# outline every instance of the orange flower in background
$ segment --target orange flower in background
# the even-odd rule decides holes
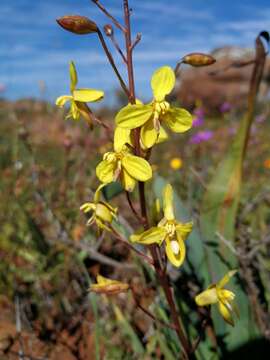
[[[269,169],[270,169],[270,158],[267,158],[264,162],[264,168]]]

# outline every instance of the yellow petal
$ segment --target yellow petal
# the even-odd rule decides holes
[[[116,152],[120,152],[126,143],[132,145],[131,142],[131,133],[129,129],[122,128],[118,126],[115,128],[114,135],[114,149]]]
[[[95,212],[97,217],[98,217],[103,221],[110,223],[112,222],[113,218],[112,214],[110,210],[106,205],[106,203],[103,203],[101,202],[96,205],[96,210]]]
[[[114,280],[112,280],[108,278],[103,277],[102,275],[98,274],[96,279],[98,284],[100,285],[104,285],[114,283]]]
[[[141,233],[135,233],[137,234],[132,234],[129,239],[132,243],[139,242],[141,235]]]
[[[162,116],[162,119],[171,130],[177,133],[181,133],[186,131],[190,129],[192,125],[192,116],[187,110],[179,108],[170,108],[166,113],[166,114]]]
[[[136,104],[138,105],[138,104],[142,105],[144,103],[142,101],[136,98],[135,101]]]
[[[68,95],[65,95],[58,97],[56,100],[55,104],[60,107],[63,107],[66,102],[72,99],[72,96]]]
[[[116,166],[115,162],[110,162],[106,160],[104,160],[100,162],[96,168],[96,174],[99,180],[104,183],[106,184],[114,181],[114,176],[115,166]]]
[[[164,128],[161,125],[157,141],[155,142],[158,144],[163,142],[167,140],[168,139],[168,135]]]
[[[84,102],[94,102],[99,100],[103,98],[104,96],[104,92],[102,91],[91,89],[78,89],[73,91],[73,97],[75,101]]]
[[[221,289],[217,288],[218,296],[221,301],[225,302],[229,301],[229,302],[233,301],[234,297],[235,299],[235,295],[232,291],[225,289]]]
[[[70,71],[70,86],[71,94],[75,89],[78,81],[77,77],[77,73],[76,68],[74,62],[71,61],[70,64],[69,73]]]
[[[111,230],[106,224],[106,223],[102,221],[99,217],[95,216],[94,220],[98,228],[98,235],[99,237],[101,233],[100,230],[105,230],[109,232],[111,232]],[[91,224],[90,224],[88,220],[87,225],[93,225],[92,224],[93,222],[93,220]]]
[[[173,205],[173,190],[171,185],[169,184],[168,184],[164,187],[163,194],[163,207],[164,215],[167,220],[171,220],[175,219]]]
[[[102,188],[106,186],[106,183],[102,183],[104,184],[100,184],[96,190],[94,196],[94,201],[95,203],[99,202],[100,198],[100,196]]]
[[[76,104],[81,116],[84,118],[92,130],[93,126],[92,115],[91,111],[88,107],[86,103],[78,102],[76,100]]]
[[[132,240],[133,242],[137,242],[143,244],[148,245],[156,243],[156,244],[161,245],[161,244],[164,240],[167,232],[165,228],[157,227],[153,227],[148,230],[144,232],[140,235],[135,235]]]
[[[182,239],[185,241],[188,236],[192,230],[193,226],[193,223],[191,222],[183,224],[179,223],[176,226],[176,232],[180,234]]]
[[[118,209],[117,207],[113,207],[113,206],[106,202],[101,202],[105,204],[107,208],[111,211],[113,217],[116,218],[118,210]]]
[[[70,109],[72,117],[75,120],[79,120],[80,117],[80,113],[78,108],[74,100],[73,102],[72,100],[71,105],[71,109]]]
[[[93,203],[87,202],[80,206],[80,210],[86,213],[90,211],[92,211],[96,209],[96,205]]]
[[[120,110],[117,114],[115,119],[117,126],[118,126],[129,129],[133,129],[139,127],[145,123],[151,116],[153,112],[153,109],[151,105],[145,105],[141,104],[131,105],[129,104]]]
[[[218,298],[216,289],[215,284],[199,294],[195,297],[195,302],[196,302],[198,306],[205,306],[213,304],[218,302]]]
[[[166,239],[166,244],[165,248],[166,254],[169,260],[174,266],[179,267],[181,266],[185,258],[186,254],[186,248],[183,240],[179,237],[177,237],[178,249],[179,249],[177,253],[175,251],[175,247],[172,241],[177,241],[174,239],[175,240],[171,240],[168,236]]]
[[[233,270],[229,271],[217,284],[218,289],[219,288],[223,288],[229,281],[231,277],[235,275],[237,272],[237,270]]]
[[[125,190],[131,192],[133,191],[136,184],[136,180],[131,176],[130,176],[128,172],[123,169],[121,173],[121,178],[120,176],[122,186],[123,186]]]
[[[154,72],[154,73],[151,80],[151,85],[153,92],[154,97],[156,101],[163,101],[166,95],[170,93],[172,90],[175,84],[175,76],[174,72],[172,68],[168,66],[163,66]]]
[[[140,133],[142,143],[144,148],[151,148],[156,142],[158,138],[158,133],[156,129],[154,128],[154,124],[152,119],[149,119],[142,127]]]
[[[232,310],[230,308],[230,304],[228,303],[224,303],[220,301],[218,303],[218,308],[220,313],[225,321],[232,326],[234,326],[234,321],[232,315]]]
[[[135,179],[141,181],[145,181],[149,180],[152,176],[152,169],[150,165],[145,159],[129,154],[128,154],[123,157],[122,161],[122,165],[123,167],[129,174],[131,176]]]

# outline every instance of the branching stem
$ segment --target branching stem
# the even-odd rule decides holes
[[[119,21],[112,16],[114,15],[111,15],[99,1],[100,0],[92,0],[93,3],[98,6],[99,9],[111,20],[116,27],[124,33],[126,32],[126,29],[118,22]]]
[[[110,227],[110,228],[113,234],[117,240],[118,240],[131,250],[133,251],[142,258],[150,265],[153,265],[153,259],[140,251],[130,244],[121,234],[117,232],[118,231],[111,226]]]
[[[126,94],[129,98],[130,96],[130,95],[129,91],[116,66],[113,58],[107,46],[101,31],[98,29],[97,31],[101,44],[108,59],[118,79],[123,90]]]
[[[136,293],[133,288],[131,288],[133,296],[135,302],[137,307],[140,309],[152,319],[156,322],[163,326],[165,326],[174,330],[176,330],[174,325],[169,324],[159,319],[153,314],[148,310],[143,307],[140,302]]]

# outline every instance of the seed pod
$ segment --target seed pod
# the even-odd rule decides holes
[[[84,34],[96,33],[98,30],[96,23],[92,21],[88,18],[83,16],[77,15],[66,15],[56,20],[59,25],[66,30],[79,35]]]
[[[98,274],[97,279],[97,284],[92,284],[89,289],[89,291],[101,294],[111,295],[115,295],[120,293],[125,292],[130,288],[129,284],[120,282],[120,281],[108,279]]]
[[[216,59],[212,56],[208,54],[200,53],[191,53],[184,56],[181,62],[195,67],[208,66],[214,64],[216,61]]]
[[[113,28],[110,24],[106,24],[104,27],[104,31],[107,36],[109,37],[113,35]]]

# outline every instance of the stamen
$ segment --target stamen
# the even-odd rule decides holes
[[[108,161],[109,162],[114,162],[116,159],[116,154],[111,152],[107,152],[109,153],[105,153],[103,159]]]

